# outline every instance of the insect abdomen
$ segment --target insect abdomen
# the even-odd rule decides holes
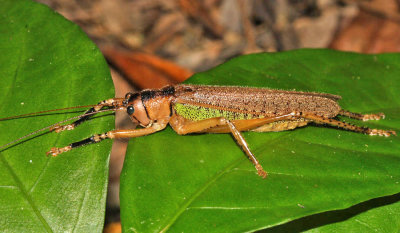
[[[259,132],[271,132],[271,131],[275,132],[289,130],[307,125],[309,122],[310,121],[301,118],[297,120],[289,120],[279,121],[271,123],[266,124],[255,129],[250,130],[252,131]]]

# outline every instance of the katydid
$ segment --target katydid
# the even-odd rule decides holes
[[[81,146],[99,142],[105,139],[124,138],[130,138],[144,136],[163,130],[168,124],[180,135],[195,133],[230,133],[254,165],[259,176],[264,178],[268,175],[251,151],[241,132],[246,131],[264,132],[289,130],[306,125],[311,122],[318,124],[325,124],[351,131],[371,135],[387,136],[396,135],[396,131],[390,130],[374,129],[352,125],[333,118],[340,115],[364,121],[371,120],[378,120],[384,118],[384,113],[370,114],[362,114],[350,112],[342,109],[337,102],[342,97],[335,95],[322,93],[290,91],[251,87],[231,86],[215,86],[182,84],[173,86],[167,86],[161,89],[144,90],[139,92],[126,94],[125,98],[113,98],[102,101],[88,110],[71,124],[64,125],[54,124],[50,130],[57,132],[73,129],[96,113],[104,111],[115,111],[119,109],[125,110],[133,122],[137,123],[141,128],[124,130],[114,130],[100,134],[96,134],[88,138],[60,148],[53,147],[47,154],[55,156]]]

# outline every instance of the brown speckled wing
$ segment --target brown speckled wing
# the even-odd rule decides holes
[[[228,86],[185,85],[177,85],[175,88],[176,103],[196,105],[209,108],[215,107],[217,109],[247,114],[260,115],[267,117],[282,115],[290,113],[294,111],[312,113],[321,116],[331,118],[336,116],[341,109],[337,102],[341,97],[336,95],[322,93],[302,92],[278,90],[263,88]]]

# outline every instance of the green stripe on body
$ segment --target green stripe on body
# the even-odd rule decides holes
[[[234,112],[215,109],[202,107],[194,105],[177,103],[174,105],[174,109],[177,115],[184,117],[186,119],[194,121],[198,121],[211,118],[219,117],[223,117],[229,120],[251,119],[256,118],[261,118],[260,116],[254,117],[253,114],[240,113]]]

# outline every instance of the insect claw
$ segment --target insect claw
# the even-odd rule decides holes
[[[388,137],[392,135],[395,136],[397,136],[396,132],[393,130],[385,130],[375,129],[371,129],[369,133],[369,135],[375,135]]]
[[[268,173],[262,170],[260,171],[258,171],[258,175],[262,177],[264,180],[268,175]]]
[[[50,128],[49,127],[49,131],[56,131],[60,126],[61,125],[56,125]]]
[[[76,127],[74,126],[76,125],[70,124],[66,125],[62,125],[64,126],[57,125],[51,128],[50,127],[50,131],[56,131],[54,132],[59,133],[65,130],[72,130]]]
[[[363,121],[374,120],[378,120],[386,118],[384,117],[386,116],[382,113],[378,113],[374,114],[364,114],[362,119]]]
[[[268,173],[267,172],[263,170],[262,166],[259,164],[258,164],[254,167],[256,167],[258,175],[262,177],[264,180],[268,175]]]
[[[46,156],[50,156],[50,155],[54,157],[58,155],[59,153],[58,149],[59,150],[60,149],[53,147],[55,148],[51,148],[51,150],[47,152],[46,151]]]
[[[68,151],[72,149],[71,146],[65,146],[67,147],[57,148],[55,147],[51,148],[51,150],[47,152],[46,153],[47,156],[51,155],[51,156],[55,157],[60,154]]]

